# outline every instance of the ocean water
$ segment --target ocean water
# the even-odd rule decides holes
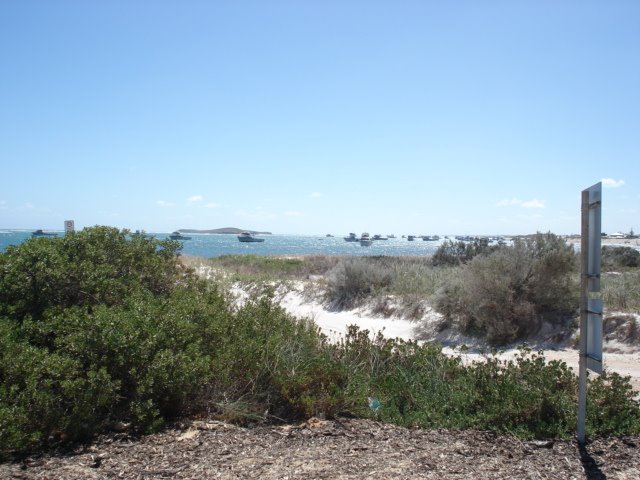
[[[316,236],[308,235],[286,235],[276,234],[258,236],[266,241],[258,243],[243,243],[239,242],[236,235],[228,235],[216,234],[209,235],[201,234],[190,234],[192,239],[183,241],[183,254],[208,258],[232,254],[251,254],[267,256],[274,255],[324,255],[347,256],[431,256],[445,239],[443,236],[439,241],[424,241],[418,237],[415,241],[409,241],[405,238],[399,238],[375,241],[368,247],[361,246],[358,242],[346,242],[342,236],[328,237],[320,235]],[[7,246],[19,244],[32,237],[30,231],[0,230],[0,252],[4,251]],[[169,233],[147,233],[159,239],[168,238]],[[57,232],[60,237],[64,232]]]

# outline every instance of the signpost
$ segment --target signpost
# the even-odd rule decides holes
[[[580,334],[579,381],[577,436],[579,443],[585,444],[585,431],[587,384],[587,368],[597,373],[602,373],[602,318],[603,306],[601,300],[589,299],[589,292],[600,292],[601,240],[601,184],[600,182],[582,191],[581,218],[581,235]]]
[[[64,223],[64,227],[65,233],[72,232],[75,230],[74,224],[74,220],[65,220]]]

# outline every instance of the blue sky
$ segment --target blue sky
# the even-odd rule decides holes
[[[105,2],[4,0],[0,6],[0,228],[62,229],[64,219],[74,219],[77,227],[101,224],[151,231],[232,226],[283,233],[317,234],[350,232],[444,234],[519,234],[547,231],[563,234],[579,232],[580,191],[604,179],[602,228],[606,232],[640,230],[640,1],[349,1],[111,1]]]

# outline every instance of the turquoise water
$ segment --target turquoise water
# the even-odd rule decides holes
[[[190,235],[192,239],[183,242],[182,254],[204,257],[213,257],[231,254],[280,255],[325,255],[348,256],[371,256],[375,255],[394,256],[421,256],[432,255],[445,239],[437,241],[424,241],[419,238],[411,242],[403,238],[375,241],[368,247],[363,247],[357,242],[347,242],[340,236],[332,237],[300,235],[282,235],[277,234],[260,236],[266,241],[258,243],[240,243],[235,235]],[[31,237],[31,231],[13,231],[5,230],[0,232],[0,252],[5,250],[7,246],[19,244]],[[168,238],[169,233],[151,233],[155,237],[161,239]],[[62,232],[57,233],[62,236]]]

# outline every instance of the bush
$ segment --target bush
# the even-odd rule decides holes
[[[535,353],[523,346],[514,360],[502,361],[493,355],[486,358],[486,361],[475,364],[466,373],[465,379],[468,396],[464,403],[477,428],[488,428],[503,432],[508,432],[522,436],[532,436],[537,438],[564,437],[576,427],[576,399],[577,379],[569,367],[563,362],[556,361],[546,362],[542,352]]]
[[[340,261],[328,274],[327,285],[327,299],[337,308],[348,308],[355,305],[364,298],[391,285],[393,277],[392,271],[386,265],[371,261],[365,258],[349,258]]]
[[[490,246],[487,238],[477,238],[470,242],[459,241],[455,242],[448,240],[442,243],[438,248],[432,258],[432,264],[435,266],[455,266],[467,263],[476,256],[481,255],[486,255],[500,248],[498,245]]]
[[[502,344],[524,338],[538,330],[543,318],[556,323],[573,314],[577,306],[577,285],[575,275],[577,260],[572,248],[564,243],[562,239],[552,234],[538,234],[534,236],[515,240],[513,246],[501,248],[486,256],[478,256],[460,268],[460,275],[443,286],[436,298],[435,307],[449,321],[457,322],[463,331],[487,335],[487,339],[494,344]]]
[[[587,409],[587,420],[586,425],[587,433],[591,435],[624,435],[632,431],[640,431],[640,414],[639,403],[636,399],[637,393],[633,391],[629,377],[623,377],[616,373],[606,371],[589,382]]]
[[[640,251],[637,250],[630,247],[617,247],[603,246],[601,251],[602,253],[602,263],[603,269],[630,268],[635,268],[640,267]]]
[[[177,262],[178,242],[167,242],[106,227],[95,227],[61,237],[32,239],[18,246],[10,247],[0,257],[0,422],[0,448],[23,448],[37,442],[60,438],[72,440],[85,437],[103,429],[116,420],[130,421],[140,430],[154,429],[167,417],[182,411],[210,375],[210,367],[202,335],[211,320],[221,311],[226,312],[225,302],[196,282]]]
[[[601,285],[601,296],[604,303],[609,311],[619,311],[640,313],[640,270],[624,271],[619,274],[603,275]]]
[[[33,238],[17,246],[10,246],[0,257],[0,313],[21,322],[27,315],[38,319],[49,307],[64,308],[81,305],[114,305],[122,302],[132,290],[143,289],[159,295],[169,293],[181,279],[185,279],[186,272],[177,261],[180,243],[168,240],[161,241],[142,235],[130,235],[128,231],[107,227],[93,227],[77,232],[71,232],[60,238]]]

